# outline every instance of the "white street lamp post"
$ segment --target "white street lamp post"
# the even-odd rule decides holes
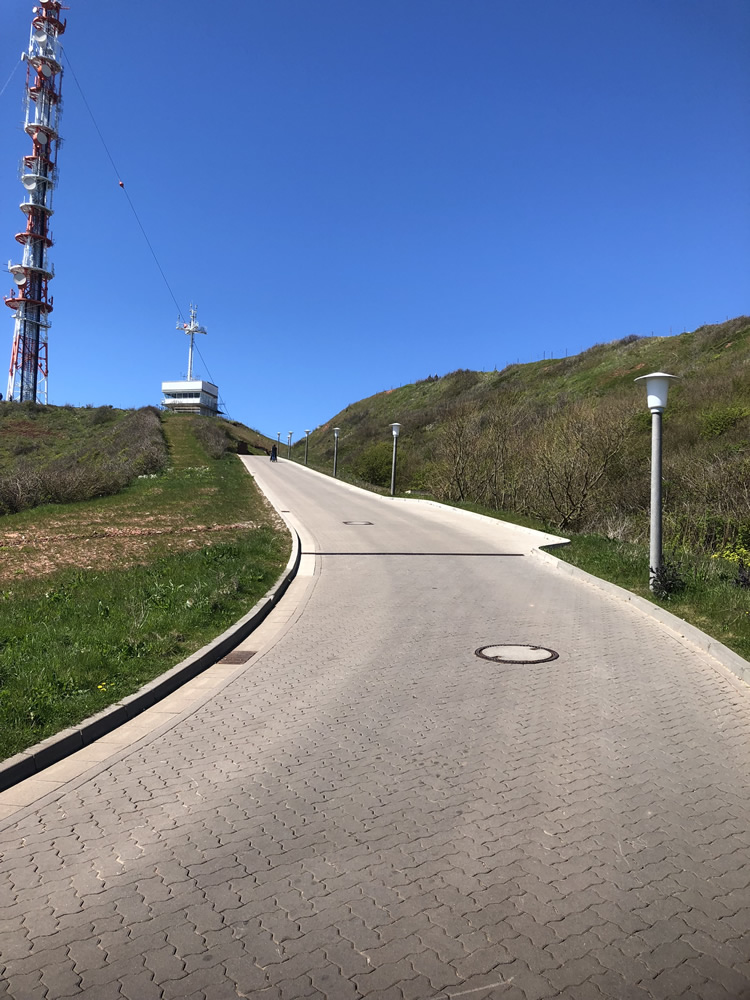
[[[305,440],[305,456],[304,461],[306,467],[308,464],[308,450],[309,438],[310,430],[309,429],[305,430]]]
[[[334,433],[334,450],[333,473],[333,477],[336,478],[337,476],[337,460],[338,442],[339,438],[340,428],[336,427],[333,429]]]
[[[280,441],[281,431],[277,432],[277,441],[280,451]]]
[[[288,459],[290,459],[291,455],[291,444],[293,432],[289,430],[288,435]]]
[[[401,424],[399,423],[392,423],[391,425],[393,436],[393,447],[392,462],[391,481],[390,494],[393,498],[395,494],[396,466],[397,456],[397,445]]]
[[[646,381],[647,403],[652,415],[651,489],[650,514],[649,586],[653,592],[657,573],[662,566],[662,416],[667,404],[669,380],[677,377],[661,372],[656,372],[635,379],[636,382]]]

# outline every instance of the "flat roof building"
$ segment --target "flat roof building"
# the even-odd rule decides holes
[[[191,413],[209,416],[215,416],[219,414],[218,401],[218,387],[207,381],[193,379],[180,381],[162,381],[162,392],[163,396],[161,404],[164,408],[172,412]]]

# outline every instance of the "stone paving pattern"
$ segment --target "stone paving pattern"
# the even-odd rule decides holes
[[[533,556],[429,554],[520,551],[518,537],[450,516],[386,506],[280,462],[274,472],[292,510],[311,528],[320,549],[327,554],[301,617],[272,648],[207,705],[89,780],[75,783],[0,831],[0,999],[55,1000],[87,993],[95,1000],[234,1000],[238,997],[415,1000],[469,996],[473,1000],[750,998],[750,696],[701,655],[626,604],[553,572]],[[561,654],[552,664],[503,666],[475,657],[477,646],[504,641],[549,645]],[[343,519],[372,519],[373,526],[343,526]]]

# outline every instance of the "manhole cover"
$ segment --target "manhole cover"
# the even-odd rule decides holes
[[[346,525],[373,525],[373,522],[367,521],[344,521],[343,523]]]
[[[559,654],[551,649],[534,645],[520,644],[497,644],[478,648],[475,652],[478,657],[496,662],[514,664],[531,664],[547,662],[557,659]]]
[[[235,650],[227,654],[220,660],[217,662],[225,664],[241,664],[246,662],[255,655],[256,651],[244,650]]]

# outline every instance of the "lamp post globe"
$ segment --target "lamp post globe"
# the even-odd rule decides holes
[[[637,378],[633,381],[646,383],[647,399],[647,404],[649,409],[652,413],[656,412],[663,412],[666,408],[670,381],[678,377],[662,372],[655,372]]]
[[[635,378],[635,382],[645,382],[647,394],[647,404],[652,416],[650,524],[649,569],[649,588],[654,591],[656,578],[662,564],[662,415],[667,405],[669,383],[675,376],[662,372],[655,372]]]
[[[397,454],[397,446],[399,434],[401,427],[401,423],[392,423],[391,426],[393,437],[393,447],[392,460],[391,481],[390,494],[393,498],[395,494],[396,470]]]

